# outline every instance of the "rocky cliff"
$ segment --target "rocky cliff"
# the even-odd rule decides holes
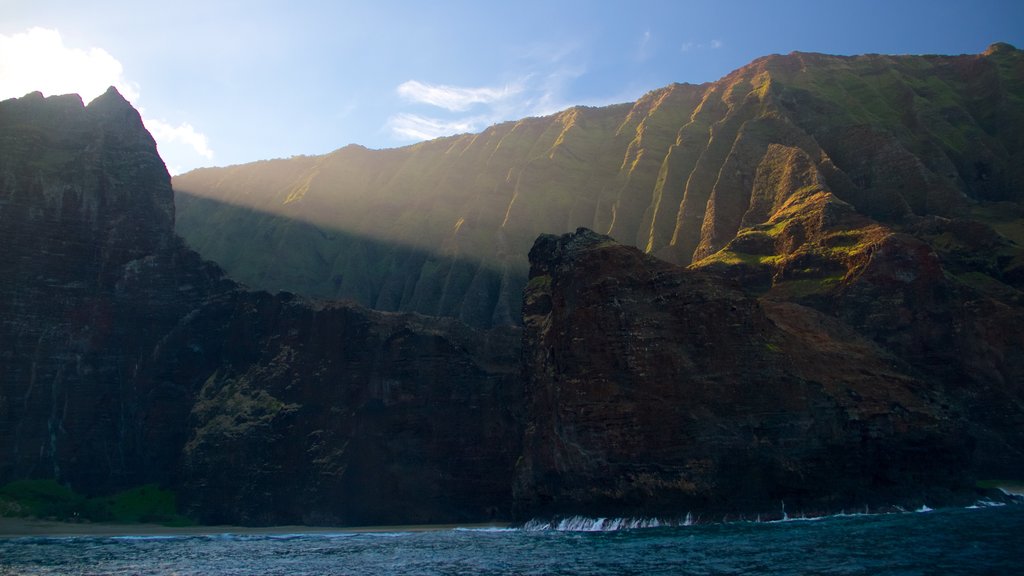
[[[770,234],[776,211],[796,208],[789,196],[806,185],[826,190],[861,215],[929,243],[944,232],[920,223],[919,218],[958,219],[1009,229],[999,218],[1019,210],[1024,178],[1024,53],[1000,43],[982,54],[957,56],[834,56],[804,53],[767,56],[707,85],[672,85],[649,93],[636,102],[600,108],[576,107],[551,116],[498,124],[478,134],[456,136],[391,150],[370,150],[352,145],[323,156],[274,160],[233,167],[198,170],[173,179],[179,200],[178,232],[200,253],[223,264],[229,275],[255,287],[352,300],[383,310],[410,310],[457,317],[478,326],[518,322],[519,296],[529,270],[525,256],[538,234],[569,232],[582,225],[681,265],[712,258],[747,229]],[[982,274],[1000,281],[1020,277],[1020,261],[1010,258],[960,272]],[[785,257],[765,240],[750,257]],[[778,265],[759,280],[795,278],[793,270],[778,276]],[[286,268],[275,265],[282,258],[295,264]],[[1010,213],[994,204],[1012,202]],[[822,268],[823,278],[838,272]]]
[[[524,361],[527,399],[524,447],[515,478],[517,512],[524,517],[557,515],[672,516],[692,511],[706,514],[781,513],[780,505],[808,513],[824,513],[868,505],[951,501],[969,491],[978,478],[1018,477],[1021,473],[1022,381],[976,376],[971,384],[962,373],[943,379],[899,344],[878,341],[876,334],[805,305],[752,295],[732,280],[707,269],[685,269],[657,259],[583,228],[573,234],[541,236],[529,254],[532,265],[524,303]],[[900,276],[921,247],[896,243],[878,251],[878,281],[905,282]],[[1019,337],[1000,330],[985,336],[1020,370]],[[940,368],[953,373],[970,360]],[[918,313],[925,324],[944,322]],[[980,323],[1000,322],[988,314]]]
[[[477,332],[457,322],[378,313],[348,305],[310,302],[290,295],[249,292],[224,279],[221,270],[185,248],[173,232],[174,210],[169,176],[137,112],[113,89],[86,106],[75,96],[43,98],[39,93],[0,103],[0,297],[0,483],[22,478],[52,478],[90,495],[153,482],[177,490],[185,512],[205,522],[341,524],[456,521],[510,515],[510,476],[520,437],[514,419],[520,400],[516,328]]]
[[[206,297],[220,291],[216,272],[182,247],[173,232],[174,208],[168,174],[137,112],[113,89],[85,107],[76,95],[44,98],[38,93],[0,103],[0,257],[0,372],[3,386],[0,398],[0,478],[56,477],[97,492],[165,477],[179,455],[174,445],[183,441],[184,427],[176,424],[187,416],[191,404],[188,383],[138,379],[135,374],[164,334]],[[166,421],[170,426],[145,426],[149,422]]]

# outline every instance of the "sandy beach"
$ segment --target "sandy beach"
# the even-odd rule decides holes
[[[66,537],[81,536],[145,536],[229,534],[322,534],[341,533],[410,532],[448,530],[459,528],[503,528],[509,525],[501,523],[481,524],[448,524],[342,527],[296,526],[244,527],[240,526],[195,526],[177,527],[149,524],[72,523],[33,519],[0,517],[0,538],[35,536]]]

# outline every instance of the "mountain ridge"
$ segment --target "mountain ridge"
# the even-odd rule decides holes
[[[903,226],[907,218],[934,215],[947,217],[981,201],[1020,200],[1022,142],[1009,127],[1021,125],[1021,52],[1008,46],[975,56],[833,56],[811,53],[765,56],[713,83],[675,84],[647,93],[636,102],[597,108],[574,107],[550,116],[503,122],[479,133],[453,136],[395,149],[342,148],[328,155],[201,170],[173,178],[181,201],[179,231],[194,247],[215,260],[236,259],[227,272],[250,285],[334,298],[350,298],[372,307],[452,315],[484,327],[517,314],[485,314],[484,309],[518,310],[516,292],[527,282],[525,254],[536,234],[568,232],[583,225],[681,265],[696,262],[719,252],[740,230],[766,222],[771,213],[750,211],[757,168],[771,144],[801,149],[831,192],[863,213],[889,226]],[[251,219],[233,226],[229,210],[191,209],[196,196],[305,222],[317,228],[410,246],[435,255],[429,263],[398,275],[427,293],[464,290],[466,309],[409,298],[378,305],[379,286],[396,279],[392,269],[370,270],[371,283],[345,284],[364,263],[341,257],[346,245],[304,239],[324,260],[295,272],[303,277],[283,278],[259,253],[296,252],[283,231]],[[262,247],[248,255],[230,252],[234,242]],[[452,264],[455,258],[479,263],[471,274]],[[515,287],[478,291],[479,285]]]

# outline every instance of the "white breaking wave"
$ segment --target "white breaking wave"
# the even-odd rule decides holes
[[[994,501],[990,499],[984,499],[976,501],[973,505],[966,507],[968,509],[975,509],[991,507],[1001,507],[1007,504],[1004,502],[1000,502]]]
[[[694,524],[693,516],[689,512],[684,519],[670,520],[655,518],[628,518],[622,517],[614,518],[575,516],[549,521],[534,519],[523,525],[522,530],[534,531],[593,532],[604,532],[664,527],[690,526]]]
[[[692,526],[707,522],[688,513],[684,518],[671,519],[657,518],[598,517],[574,516],[550,520],[534,519],[517,528],[496,528],[501,531],[606,532],[651,528]],[[721,524],[742,523],[767,524],[778,524],[800,522],[814,522],[835,519],[898,514],[928,513],[934,511],[933,507],[923,504],[915,509],[905,509],[899,506],[880,507],[876,509],[869,509],[866,505],[863,510],[850,512],[843,510],[836,514],[809,515],[799,514],[791,517],[782,507],[781,515],[764,519],[760,514],[753,517],[741,517],[731,520],[723,519]],[[1024,505],[1024,498],[1014,497],[1005,502],[989,499],[980,500],[965,508],[972,509],[999,507],[1018,502]]]

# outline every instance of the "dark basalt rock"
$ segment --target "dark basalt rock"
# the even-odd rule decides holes
[[[220,362],[203,383],[189,417],[189,437],[183,449],[182,490],[191,514],[210,523],[278,524],[283,523],[343,525],[458,522],[509,517],[511,496],[508,477],[518,449],[519,436],[515,418],[521,392],[515,377],[517,330],[478,333],[454,321],[373,313],[355,306],[313,305],[284,295],[242,294],[224,316],[220,339],[228,345]],[[208,336],[208,327],[190,322],[179,327],[171,337],[189,342]]]
[[[178,491],[184,510],[200,521],[253,524],[352,524],[462,521],[511,515],[510,476],[520,437],[514,418],[522,393],[517,383],[519,330],[510,327],[481,333],[454,321],[373,312],[345,303],[318,303],[287,295],[245,291],[183,245],[173,232],[174,212],[169,176],[137,112],[113,89],[86,106],[75,96],[44,98],[38,94],[0,103],[0,289],[0,483],[23,478],[53,478],[91,496],[153,481]]]
[[[145,420],[158,414],[173,421],[186,415],[190,405],[189,390],[140,381],[132,376],[165,331],[209,294],[219,291],[218,272],[181,247],[173,232],[174,212],[169,176],[137,112],[113,88],[85,108],[77,95],[45,98],[38,94],[0,103],[0,246],[0,372],[3,386],[0,407],[0,478],[56,477],[93,492],[165,477],[179,454],[165,445],[183,434],[182,427],[144,427]]]
[[[539,237],[531,253],[531,278],[524,301],[524,364],[527,401],[524,452],[516,471],[516,513],[522,517],[575,514],[629,516],[778,512],[781,500],[792,510],[819,513],[867,505],[948,501],[971,490],[977,460],[969,427],[975,425],[954,408],[944,382],[923,379],[913,366],[840,321],[805,306],[751,297],[726,279],[704,270],[687,270],[656,259],[583,228],[574,234]]]

